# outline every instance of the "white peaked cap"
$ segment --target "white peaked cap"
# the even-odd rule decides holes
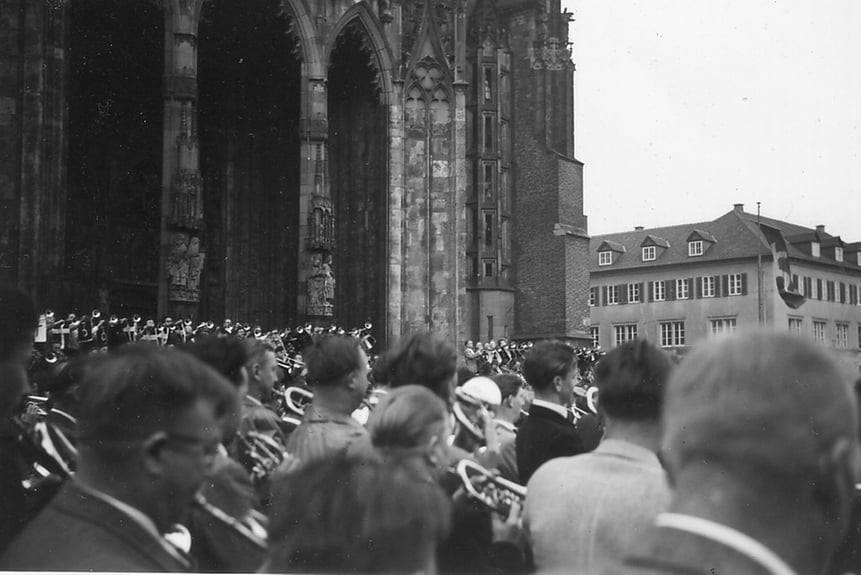
[[[501,392],[498,386],[491,378],[484,376],[478,376],[472,378],[465,382],[461,388],[462,392],[475,399],[492,406],[499,406],[502,401]]]

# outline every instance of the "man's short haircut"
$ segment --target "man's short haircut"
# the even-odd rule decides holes
[[[144,439],[157,431],[169,431],[180,417],[201,398],[214,402],[218,418],[238,410],[238,397],[234,387],[212,368],[187,353],[171,348],[160,348],[144,344],[126,345],[111,353],[85,373],[80,386],[80,400],[78,412],[78,441],[97,451],[104,449],[114,450],[119,446]]]
[[[232,337],[221,337],[214,335],[208,335],[196,339],[180,348],[213,368],[227,379],[237,388],[243,384],[242,370],[248,360],[247,350],[242,340]]]
[[[340,456],[312,461],[295,472],[284,476],[284,484],[274,491],[269,533],[269,549],[263,570],[268,572],[385,573],[419,572],[425,568],[438,542],[446,536],[450,528],[450,501],[436,484],[418,481],[412,472],[395,463]]]
[[[794,336],[759,330],[735,335],[700,346],[677,367],[667,386],[664,405],[664,435],[662,457],[671,476],[693,462],[706,463],[719,473],[728,471],[758,485],[768,485],[770,489],[809,488],[823,455],[841,438],[849,438],[854,444],[857,431],[857,416],[852,389],[835,362],[817,345]]]
[[[32,298],[19,288],[6,284],[0,284],[0,361],[7,361],[17,346],[32,341],[33,336],[39,320]]]
[[[376,357],[374,361],[373,366],[369,375],[369,379],[374,385],[381,386],[388,386],[390,382],[389,361],[389,354],[385,352]]]
[[[262,363],[266,354],[266,353],[275,351],[273,347],[264,341],[254,338],[247,338],[239,341],[241,341],[245,350],[246,358],[246,365],[250,366],[256,363]]]
[[[599,391],[599,409],[612,418],[636,421],[644,420],[653,421],[660,419],[665,387],[672,370],[672,362],[668,355],[653,344],[644,339],[634,339],[612,349],[599,361],[595,370],[595,378]]]
[[[362,359],[360,352],[360,343],[358,339],[352,336],[332,335],[317,336],[312,343],[303,351],[303,357],[307,370],[307,380],[313,386],[327,386],[336,385],[360,368]]]
[[[551,387],[556,376],[565,377],[577,363],[577,359],[574,349],[569,345],[561,341],[550,340],[537,343],[526,354],[523,364],[523,374],[528,384],[535,390],[546,390]]]
[[[509,373],[505,373],[492,376],[491,379],[496,383],[500,390],[503,402],[509,397],[516,396],[522,387],[523,381],[521,377],[515,374]]]
[[[451,402],[451,387],[457,367],[457,356],[454,346],[439,336],[426,332],[417,332],[403,336],[392,350],[390,360],[391,388],[407,385],[420,385],[429,389],[447,404]]]
[[[368,423],[368,430],[375,447],[382,450],[400,450],[425,449],[431,437],[443,428],[448,417],[448,410],[446,404],[428,388],[417,385],[408,385],[391,390],[385,394],[371,413]]]

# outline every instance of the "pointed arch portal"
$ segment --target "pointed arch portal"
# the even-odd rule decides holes
[[[204,182],[204,232],[210,255],[207,259],[206,288],[202,308],[205,317],[229,317],[272,325],[283,325],[298,320],[296,312],[299,232],[301,57],[291,14],[279,0],[244,0],[240,2],[205,2],[199,26],[199,129],[201,148],[201,171]]]
[[[369,43],[368,34],[359,18],[355,18],[342,29],[331,51],[328,74],[329,162],[330,189],[337,221],[333,264],[337,280],[335,306],[337,323],[344,326],[359,326],[369,321],[378,326],[376,331],[381,334],[386,323],[387,260],[388,222],[387,218],[388,146],[388,112],[383,100],[379,71],[374,49]]]

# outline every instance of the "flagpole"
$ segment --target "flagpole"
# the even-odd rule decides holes
[[[762,280],[762,264],[761,243],[757,242],[757,287],[758,309],[758,321],[760,326],[762,326],[764,322],[763,305]],[[757,230],[758,236],[761,232],[760,221],[760,202],[757,200]]]

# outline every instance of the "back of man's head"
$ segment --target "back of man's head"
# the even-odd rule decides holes
[[[84,374],[80,387],[80,400],[78,412],[78,442],[97,453],[104,451],[115,457],[119,448],[147,438],[154,433],[162,431],[170,432],[173,425],[201,399],[213,402],[217,418],[238,410],[238,396],[231,384],[214,370],[189,354],[170,348],[163,349],[146,345],[130,345],[119,349],[105,357]]]
[[[520,376],[512,373],[503,373],[492,376],[491,378],[496,384],[500,390],[501,396],[503,402],[510,397],[516,397],[523,385],[523,381]]]
[[[624,343],[610,350],[599,362],[595,370],[595,378],[599,393],[599,409],[611,418],[624,421],[655,421],[660,420],[664,389],[672,369],[672,363],[668,355],[653,344],[643,339],[636,339]]]
[[[804,493],[816,499],[827,495],[810,493],[812,485],[823,488],[823,473],[834,475],[833,470],[823,470],[823,462],[832,456],[836,445],[852,452],[857,444],[857,414],[850,386],[835,363],[820,347],[800,338],[763,331],[755,331],[725,338],[702,346],[682,362],[672,377],[665,395],[663,457],[670,475],[678,480],[690,469],[707,465],[712,474],[725,474],[730,480],[770,492]]]
[[[421,481],[410,470],[390,461],[336,457],[312,461],[283,478],[284,484],[274,491],[267,558],[263,571],[270,572],[342,573],[411,573],[431,571],[436,544],[448,533],[450,522],[450,502],[436,484]]]
[[[24,292],[18,288],[7,284],[0,284],[0,338],[0,361],[14,360],[18,363],[23,363],[25,368],[28,360],[38,319],[33,300]]]
[[[362,359],[360,351],[360,343],[354,336],[324,335],[316,338],[303,352],[303,357],[307,370],[307,379],[313,386],[320,387],[334,386],[343,381],[354,372],[360,368]]]
[[[523,364],[523,374],[528,384],[534,389],[538,391],[548,390],[552,387],[555,377],[565,377],[577,363],[575,351],[571,346],[561,341],[550,340],[539,342],[527,352]]]
[[[389,368],[391,376],[390,386],[394,388],[406,385],[420,385],[429,389],[447,404],[451,404],[454,379],[457,368],[457,356],[454,346],[440,336],[426,332],[417,332],[403,336],[396,344],[389,357]]]
[[[237,387],[240,388],[245,381],[243,373],[243,368],[248,360],[247,350],[242,340],[232,337],[221,337],[213,335],[208,335],[196,339],[180,348],[181,349],[212,367]]]

